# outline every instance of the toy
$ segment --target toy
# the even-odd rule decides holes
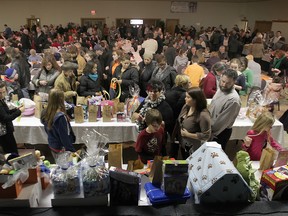
[[[236,158],[237,162],[236,167],[239,172],[250,187],[252,190],[253,191],[251,199],[253,199],[250,201],[255,201],[255,200],[258,195],[259,190],[260,186],[259,182],[256,179],[254,173],[257,171],[252,169],[252,162],[250,161],[250,157],[248,153],[249,152],[244,151],[240,150],[242,151],[237,152]]]

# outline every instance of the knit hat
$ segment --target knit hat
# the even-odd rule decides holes
[[[13,77],[16,75],[17,71],[16,70],[12,68],[8,68],[5,72],[6,77],[9,79],[15,78]]]
[[[76,63],[68,62],[70,61],[65,61],[61,67],[62,70],[65,71],[76,69],[78,69],[78,65]]]

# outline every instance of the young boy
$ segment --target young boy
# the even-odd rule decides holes
[[[160,112],[156,109],[152,109],[148,110],[145,116],[145,120],[147,125],[147,127],[139,133],[136,143],[135,150],[138,153],[139,157],[143,163],[147,163],[147,160],[153,160],[155,155],[161,155],[163,140],[164,142],[164,130],[162,126],[161,127],[162,121],[162,116]]]

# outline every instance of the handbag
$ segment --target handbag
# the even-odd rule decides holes
[[[0,136],[3,136],[7,134],[7,131],[6,124],[0,122]]]

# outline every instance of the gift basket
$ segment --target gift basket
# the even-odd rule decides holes
[[[249,119],[253,122],[255,121],[260,114],[264,112],[269,110],[269,105],[273,102],[271,99],[264,97],[264,96],[260,90],[256,90],[251,92],[248,98],[247,106],[248,106],[247,112],[246,114]]]
[[[140,90],[139,86],[136,84],[133,85],[135,86],[129,86],[129,91],[131,96],[132,94],[132,98],[127,99],[126,103],[127,109],[127,115],[130,119],[132,115],[136,110],[139,107],[140,103],[139,96]]]
[[[55,195],[65,195],[80,194],[80,170],[78,165],[73,165],[72,161],[71,152],[62,152],[64,153],[59,153],[55,159],[58,166],[57,168],[52,171],[51,178],[53,187],[53,191]]]
[[[107,195],[110,191],[110,186],[109,171],[105,167],[105,163],[104,158],[106,154],[107,156],[108,151],[106,145],[108,141],[109,141],[107,137],[99,133],[95,130],[86,130],[82,139],[86,146],[86,151],[83,158],[81,162],[82,170],[82,178],[84,194],[84,198],[91,197]]]

